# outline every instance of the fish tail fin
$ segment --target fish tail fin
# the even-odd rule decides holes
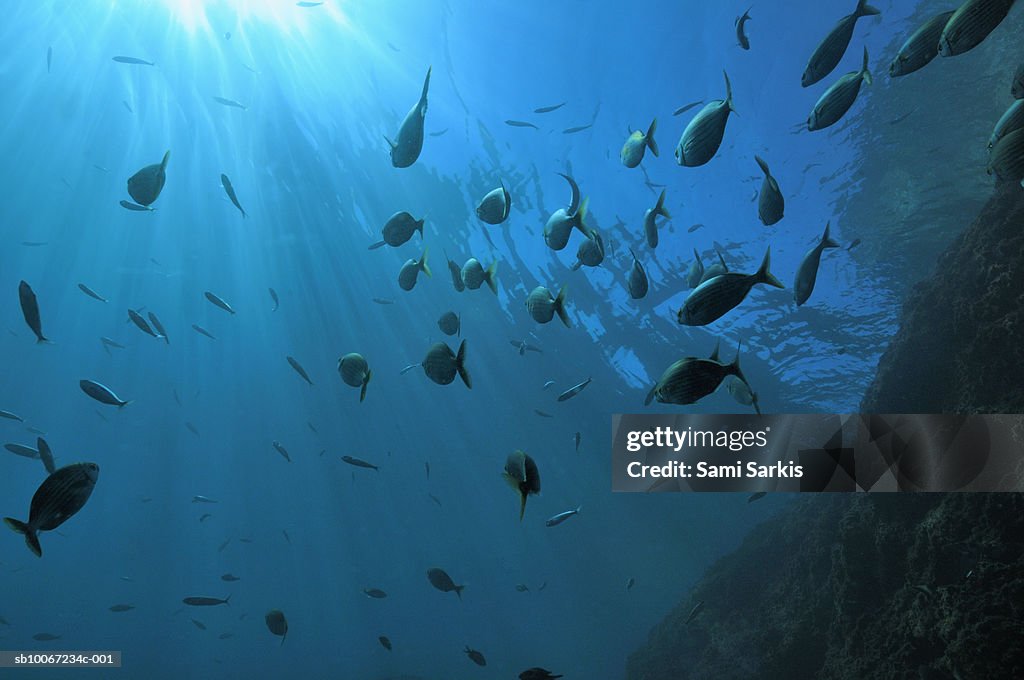
[[[719,361],[720,343],[720,339],[716,341],[716,345],[712,353],[709,358],[709,360],[714,361]]]
[[[873,79],[871,74],[869,70],[869,57],[867,48],[865,45],[864,50],[863,58],[862,75],[863,80],[869,85],[873,84]]]
[[[231,596],[229,593],[229,595],[226,599],[225,597],[224,603],[229,606],[229,601]]]
[[[456,370],[467,388],[472,389],[472,382],[471,377],[465,365],[466,355],[466,345],[467,341],[464,339],[461,343],[456,358]]]
[[[465,589],[466,585],[457,585],[454,589],[454,590],[461,601],[461,592]]]
[[[484,276],[485,281],[493,293],[497,294],[497,286],[496,271],[498,263],[496,259],[487,269]]]
[[[388,144],[391,150],[393,150],[397,148],[397,144],[385,135],[383,137]]]
[[[858,0],[858,4],[854,13],[854,17],[857,18],[881,14],[881,11],[875,7],[867,4],[867,0]]]
[[[653,400],[654,400],[657,388],[657,385],[651,388],[651,389],[646,396],[644,403],[645,406],[649,406]]]
[[[656,142],[654,136],[657,126],[657,118],[654,118],[651,123],[648,129],[645,137],[647,145],[656,158],[659,156],[659,150]]]
[[[37,344],[55,344],[45,337],[41,335],[37,338]]]
[[[770,245],[766,251],[762,264],[754,275],[755,279],[755,283],[764,283],[782,289],[786,288],[770,271]]]
[[[763,414],[762,413],[759,406],[759,402],[757,393],[752,392],[752,403],[758,416]]]
[[[24,535],[26,543],[29,548],[37,557],[41,557],[41,548],[36,531],[28,524],[7,516],[4,521],[11,529],[17,533]]]
[[[768,164],[759,156],[755,155],[755,159],[761,169],[767,177],[771,176],[770,170]]]
[[[364,401],[366,395],[367,387],[371,379],[372,375],[372,370],[368,370],[361,387],[360,398],[360,402]]]
[[[123,402],[117,405],[119,409],[124,407],[132,403],[133,403],[134,400],[128,400]]]
[[[587,234],[585,224],[589,203],[589,196],[583,198],[582,201],[573,221],[575,226],[586,236]]]
[[[830,222],[827,222],[822,238],[822,248],[839,248],[840,244],[830,237]]]
[[[421,101],[426,101],[427,97],[429,86],[432,69],[432,65],[428,66],[428,70],[426,74],[421,95]]]
[[[730,79],[729,78],[727,72],[723,70],[724,79],[725,81],[727,94],[726,99],[726,103],[730,111],[734,113],[738,113],[735,108],[733,102],[733,96]]]
[[[420,268],[428,277],[432,277],[431,271],[427,263],[429,248],[425,248],[425,249],[419,264]]]
[[[669,211],[664,207],[664,203],[666,195],[666,191],[667,190],[663,189],[660,194],[658,200],[654,209],[654,213],[662,216],[667,219],[671,219],[671,215]]]
[[[555,300],[554,305],[555,311],[563,323],[567,327],[571,327],[570,320],[565,305],[567,286],[563,285],[560,290]]]
[[[170,154],[170,150],[167,150],[164,155],[161,163],[160,170],[165,171],[169,161]]]
[[[738,343],[736,356],[733,361],[729,366],[729,372],[734,375],[749,387],[749,385],[741,369],[740,363],[741,345],[741,340]]]
[[[527,494],[520,491],[519,495],[520,495],[521,504],[520,513],[520,521],[522,521],[524,517],[526,504],[527,500]]]

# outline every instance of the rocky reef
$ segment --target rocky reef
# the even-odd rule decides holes
[[[751,678],[894,678],[951,679],[1024,677],[1024,496],[1017,494],[860,494],[802,498],[780,516],[754,530],[738,550],[712,567],[689,597],[652,631],[648,644],[628,658],[628,680],[661,680]],[[699,602],[705,603],[695,616],[691,614]]]

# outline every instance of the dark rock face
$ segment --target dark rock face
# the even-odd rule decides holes
[[[649,643],[629,657],[628,680],[682,680],[688,678],[841,678],[1024,678],[1024,494],[862,494],[813,497],[799,500],[791,509],[752,532],[740,549],[712,568],[690,597],[652,631]],[[705,601],[704,610],[687,625],[685,619],[698,601]]]
[[[1001,183],[976,219],[939,260],[934,277],[918,285],[905,303],[900,331],[880,360],[876,378],[866,393],[860,411],[875,413],[1024,413],[1024,191],[1018,183]]]

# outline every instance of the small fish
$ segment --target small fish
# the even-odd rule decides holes
[[[477,217],[488,224],[495,225],[501,224],[509,217],[511,206],[511,196],[502,181],[501,186],[491,190],[479,202],[475,210]]]
[[[932,61],[939,54],[939,41],[944,30],[955,10],[951,10],[939,14],[933,17],[926,22],[911,35],[901,47],[897,55],[891,63],[889,71],[890,77],[900,77],[914,72],[922,68]]]
[[[13,454],[32,459],[40,459],[40,452],[32,447],[15,443],[9,443],[4,445],[5,449]]]
[[[628,280],[628,288],[631,298],[635,300],[643,299],[647,294],[649,290],[649,281],[646,273],[641,263],[630,247],[629,251],[633,261]]]
[[[37,337],[37,343],[49,343],[50,341],[43,335],[42,331],[40,313],[37,298],[34,292],[29,284],[22,280],[19,284],[19,301],[25,322]]]
[[[703,611],[704,607],[704,601],[699,601],[691,610],[683,624],[688,625]]]
[[[111,389],[100,383],[90,380],[82,380],[79,383],[83,392],[95,400],[108,405],[113,405],[122,408],[132,402],[130,401],[121,400]]]
[[[432,136],[435,137],[439,137],[445,134],[448,130],[448,128],[446,128],[442,130],[429,133],[431,137]]]
[[[289,454],[286,448],[277,441],[273,441],[272,444],[275,450],[290,463],[292,462]]]
[[[753,18],[749,14],[750,8],[741,16],[736,18],[735,23],[736,34],[739,46],[745,50],[750,50],[750,45],[749,40],[744,31],[745,23]]]
[[[627,580],[627,582],[626,587],[627,591],[632,589],[634,587],[635,583],[635,578],[631,577]]]
[[[823,234],[819,243],[806,253],[799,266],[794,283],[794,295],[796,303],[799,306],[805,303],[813,292],[820,263],[820,259],[824,250],[828,248],[839,248],[840,244],[830,238],[830,223],[827,223]]]
[[[194,424],[190,422],[186,422],[185,427],[197,437],[201,436],[199,431]]]
[[[400,371],[400,375],[404,375],[409,372],[417,368],[420,368],[422,364],[411,364],[406,366]]]
[[[20,422],[24,422],[23,418],[12,412],[4,410],[0,410],[0,418],[4,418]]]
[[[55,635],[47,633],[38,633],[33,635],[33,639],[39,641],[52,641],[56,640],[61,639],[61,635]]]
[[[307,8],[315,7],[324,4],[323,2],[315,2],[307,0],[301,0],[295,4],[300,7]]]
[[[395,301],[391,299],[374,297],[376,298],[372,298],[372,301],[378,304],[383,305],[391,305],[395,303]]]
[[[268,288],[268,292],[274,304],[274,306],[271,311],[276,312],[279,307],[279,300],[277,292],[272,288]]]
[[[568,102],[563,102],[558,104],[540,107],[534,110],[534,113],[540,114],[549,113],[557,110],[564,106]]]
[[[547,389],[555,384],[555,381],[551,380],[547,380],[542,387],[542,390],[547,390]]]
[[[283,529],[282,528],[282,532],[283,536],[288,544],[291,545],[292,543],[289,535],[287,531]]]
[[[43,463],[47,473],[51,475],[55,473],[57,469],[55,463],[51,450],[47,442],[41,437],[37,437],[37,447],[39,457]]]
[[[691,292],[678,312],[678,322],[683,325],[698,326],[707,325],[722,317],[741,303],[755,285],[764,284],[784,289],[783,285],[770,271],[770,246],[757,272],[750,275],[728,272],[703,281]]]
[[[506,120],[505,124],[512,127],[526,128],[539,129],[539,127],[534,124],[527,122],[515,120]]]
[[[440,507],[442,507],[442,504],[439,498],[438,498],[434,495],[432,493],[428,493],[428,495],[431,499],[433,501]]]
[[[84,462],[70,465],[60,468],[46,478],[34,493],[30,506],[28,522],[23,522],[10,517],[4,517],[5,524],[15,532],[24,535],[27,546],[38,557],[42,556],[38,533],[42,531],[53,531],[81,510],[89,499],[98,480],[99,467],[96,463]]]
[[[318,431],[316,427],[309,421],[307,421],[307,425],[309,428],[314,434],[318,434]]]
[[[472,389],[472,379],[466,367],[467,341],[463,339],[456,354],[446,343],[436,343],[430,347],[426,356],[421,363],[425,374],[435,383],[441,385],[451,385],[457,374],[468,389]]]
[[[52,45],[47,48],[46,62],[47,68],[47,73],[49,74],[51,70],[52,56]]]
[[[861,239],[857,238],[856,237],[849,245],[846,249],[848,251],[852,250],[852,249],[861,244]]]
[[[169,338],[162,324],[153,312],[148,312],[148,317],[153,327],[156,331],[159,337],[165,338],[165,343],[169,345]]]
[[[193,624],[198,628],[201,630],[205,630],[207,629],[206,625],[202,623],[202,622],[195,619],[190,619]]]
[[[309,377],[306,371],[298,361],[290,356],[286,356],[287,360],[290,365],[309,385],[313,385],[314,383]]]
[[[771,173],[767,162],[755,154],[755,160],[763,172],[764,177],[759,195],[758,214],[759,218],[765,226],[770,226],[775,224],[783,218],[785,205],[783,196],[776,179]]]
[[[692,233],[705,226],[704,225],[703,223],[697,223],[688,228],[688,233]]]
[[[387,598],[387,593],[381,589],[373,588],[364,588],[362,592],[368,597],[374,599],[383,599]]]
[[[226,573],[221,576],[221,580],[227,582],[235,582],[241,580],[240,578],[230,573]]]
[[[224,174],[220,176],[222,185],[228,197],[232,203],[241,213],[244,219],[247,217],[246,212],[239,202],[232,184],[229,178]]]
[[[371,469],[379,471],[379,467],[373,464],[361,459],[346,455],[342,456],[341,460],[346,463],[353,466]]]
[[[518,349],[519,353],[521,356],[525,355],[525,352],[529,351],[537,353],[543,353],[542,349],[524,341],[510,340],[510,344]]]
[[[410,291],[415,287],[420,270],[429,277],[433,276],[427,264],[427,259],[430,248],[426,248],[419,260],[409,258],[403,265],[399,272],[398,281],[400,288],[405,291]]]
[[[367,391],[368,385],[372,377],[372,372],[369,368],[366,359],[358,353],[350,353],[341,357],[338,361],[338,371],[341,378],[348,386],[360,388],[360,402],[364,401]]]
[[[156,209],[151,207],[129,202],[130,201],[122,200],[118,202],[122,207],[131,211],[153,211]]]
[[[208,291],[203,294],[209,302],[233,315],[235,314],[235,312],[228,303],[218,296]]]
[[[467,646],[463,652],[477,665],[482,667],[488,665],[482,653]]]
[[[677,116],[700,105],[704,104],[704,100],[699,100],[685,105],[677,109],[673,112],[673,116]]]
[[[429,479],[430,477],[430,466],[429,461],[425,461],[425,466],[426,478]]]
[[[574,134],[591,128],[593,124],[592,123],[587,125],[567,128],[562,131],[563,134]]]
[[[577,506],[577,508],[559,513],[546,520],[545,526],[550,527],[557,526],[573,516],[579,514],[581,506]]]
[[[388,637],[384,636],[378,636],[378,640],[380,643],[386,650],[391,651],[392,649],[392,644]]]
[[[88,296],[99,301],[106,303],[108,300],[97,293],[83,283],[79,283],[78,286],[79,289]]]
[[[443,592],[455,592],[461,601],[461,593],[464,589],[466,585],[456,585],[449,575],[442,569],[434,567],[428,570],[427,575],[429,582],[437,589]]]
[[[113,56],[112,60],[119,63],[138,65],[142,65],[155,66],[155,63],[129,56]]]
[[[159,337],[157,334],[140,314],[134,310],[128,308],[128,313],[129,321],[142,331],[147,334],[155,338]]]
[[[544,590],[547,586],[548,585],[546,581],[544,582],[543,582],[541,586],[537,588],[538,593],[539,592]]]
[[[110,173],[109,169],[103,166],[97,164],[93,164],[93,167],[98,170],[105,173]]]
[[[230,632],[224,632],[218,636],[218,639],[223,640],[231,638],[234,634]]]
[[[250,538],[242,538],[238,540],[243,543],[249,544],[253,542],[254,541]]]
[[[207,337],[216,341],[216,337],[214,336],[208,331],[202,327],[196,324],[192,324],[192,328],[198,333]]]
[[[543,324],[550,322],[556,313],[567,328],[572,326],[566,307],[566,294],[567,288],[563,285],[560,290],[557,297],[553,297],[547,287],[537,286],[529,295],[525,303],[528,310],[534,321]]]
[[[125,100],[122,100],[122,103],[125,109],[130,113],[134,113],[133,109],[129,103]],[[122,205],[126,202],[122,201]]]
[[[558,396],[557,401],[562,402],[570,399],[575,396],[590,384],[592,380],[589,376],[586,380],[566,390]]]
[[[657,127],[657,118],[654,118],[648,128],[646,134],[638,130],[631,132],[620,152],[620,161],[628,168],[636,168],[642,161],[648,147],[655,157],[659,157],[659,150],[654,137]]]
[[[202,495],[194,495],[191,501],[193,503],[219,503],[219,501],[210,498]]]
[[[578,453],[580,448],[581,440],[581,432],[576,432],[573,437],[575,449],[575,452]]]
[[[447,335],[460,335],[461,331],[461,318],[452,311],[447,311],[439,319],[437,323],[440,330]]]
[[[397,142],[384,137],[389,146],[392,165],[397,168],[406,168],[414,164],[421,154],[423,145],[423,129],[428,106],[427,98],[432,68],[428,67],[419,100],[413,106],[403,120],[397,136]]]
[[[537,415],[541,417],[548,418],[554,418],[554,416],[538,409],[534,409],[534,413]]]
[[[205,521],[213,516],[209,513],[205,513],[197,520],[201,523],[205,522]]]
[[[748,497],[747,502],[750,503],[757,501],[766,496],[768,494],[765,492],[755,492]]]
[[[214,606],[224,604],[229,604],[230,595],[226,598],[222,599],[203,596],[192,596],[183,598],[182,602],[186,605],[193,606]]]
[[[231,539],[229,538],[222,542],[218,548],[218,553],[222,553],[230,543]]]
[[[26,427],[26,430],[31,433],[36,434],[40,436],[45,436],[46,432],[33,427]]]
[[[124,604],[117,604],[109,607],[109,611],[117,613],[126,612],[135,609],[134,605]]]
[[[390,42],[387,42],[387,46],[391,49],[396,52],[400,52],[400,49]]]
[[[234,100],[218,96],[212,96],[213,100],[222,105],[229,107],[239,108],[245,111],[247,107],[240,103]],[[225,190],[231,184],[225,185]],[[222,182],[224,178],[224,175],[222,175]],[[229,196],[232,194],[229,190]],[[233,198],[233,202],[235,202]],[[244,217],[244,210],[243,215]]]

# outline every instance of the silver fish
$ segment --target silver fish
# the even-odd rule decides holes
[[[286,358],[289,364],[309,385],[314,385],[313,381],[309,378],[308,374],[299,362],[291,356],[287,356]]]
[[[95,400],[108,405],[114,405],[121,408],[133,402],[129,401],[121,400],[111,389],[100,383],[90,380],[82,379],[79,384],[83,392]]]
[[[960,55],[972,49],[985,40],[988,36],[1005,18],[1013,5],[1015,0],[966,0],[948,21],[939,40],[939,54],[944,57]]]
[[[514,120],[506,120],[505,124],[512,127],[525,128],[539,129],[539,127],[532,123],[522,121]]]
[[[555,515],[546,520],[545,526],[549,527],[553,527],[558,525],[575,515],[579,514],[581,506],[578,506],[574,509],[562,512]]]
[[[570,185],[571,193],[571,199],[568,207],[556,210],[548,219],[544,228],[544,236],[546,244],[552,249],[557,251],[565,248],[567,244],[573,228],[578,228],[586,237],[587,233],[584,224],[588,202],[585,198],[581,203],[580,189],[574,179],[567,175],[559,173]]]
[[[557,401],[562,402],[570,399],[575,396],[585,388],[592,382],[592,378],[588,377],[586,380],[566,390],[558,396]]]
[[[555,384],[555,381],[551,380],[549,380],[544,383],[542,390],[547,390],[547,389]],[[514,340],[513,343],[515,344]]]
[[[157,200],[166,183],[166,170],[169,159],[170,151],[168,150],[164,155],[161,163],[146,166],[127,179],[127,189],[129,194],[136,203],[142,206],[147,207]]]
[[[207,337],[216,341],[216,337],[211,334],[211,333],[204,328],[196,324],[192,324],[192,328],[198,333]]]
[[[397,168],[403,168],[411,166],[417,160],[421,153],[423,145],[423,130],[425,117],[427,110],[427,97],[431,72],[431,68],[428,68],[419,100],[408,113],[402,123],[395,141],[385,138],[390,148],[392,165]]]
[[[820,81],[832,72],[840,62],[850,42],[857,20],[862,17],[881,14],[879,10],[867,4],[867,0],[858,0],[857,7],[853,13],[842,18],[816,48],[810,58],[801,79],[802,86],[806,88]]]
[[[31,551],[40,558],[42,553],[37,532],[55,530],[67,520],[81,510],[89,499],[98,479],[99,467],[96,463],[86,462],[62,467],[49,475],[36,491],[31,501],[28,521],[24,522],[8,517],[3,520],[12,530],[25,536],[26,543]]]
[[[562,130],[563,134],[574,134],[591,128],[593,124],[587,124],[587,125],[572,127]]]
[[[649,288],[649,282],[645,271],[632,249],[628,250],[633,258],[633,263],[628,280],[628,289],[632,299],[642,299],[647,295]]]
[[[652,248],[656,248],[659,242],[658,231],[656,220],[658,216],[671,220],[671,215],[664,205],[667,190],[663,189],[660,194],[655,206],[646,210],[643,217],[643,224],[645,236],[648,246]]]
[[[745,33],[745,23],[753,18],[749,15],[750,7],[748,10],[741,16],[736,18],[734,23],[736,31],[736,35],[739,46],[745,50],[750,50],[750,45],[749,40]]]
[[[229,107],[240,108],[238,109],[246,110],[247,107],[240,103],[232,99],[222,97],[218,96],[213,96],[214,101],[222,105]]]
[[[426,248],[419,260],[413,259],[408,259],[403,265],[399,273],[398,282],[401,289],[405,291],[410,291],[415,287],[420,270],[429,277],[433,275],[427,264],[427,259],[429,248]]]
[[[205,298],[212,304],[233,315],[235,314],[235,312],[230,305],[218,296],[211,292],[208,291],[204,293]]]
[[[657,118],[654,118],[648,128],[646,134],[638,130],[632,132],[627,139],[620,152],[620,161],[628,168],[636,168],[642,161],[648,147],[655,157],[659,157],[659,150],[654,137],[657,127]]]
[[[138,58],[127,56],[113,56],[112,60],[119,63],[138,65],[156,66],[154,63]]]
[[[268,288],[268,292],[274,304],[274,306],[271,311],[276,312],[279,307],[279,300],[277,292],[272,288]]]
[[[500,187],[494,189],[489,192],[481,199],[476,208],[476,216],[487,224],[495,225],[503,223],[508,217],[510,213],[511,203],[511,197],[503,182]]]
[[[340,458],[341,460],[346,463],[353,466],[371,469],[379,471],[379,467],[366,461],[352,456],[345,455]]]
[[[165,338],[165,343],[169,345],[169,338],[166,331],[157,316],[152,312],[148,312],[148,317],[152,325],[159,337]]]
[[[83,283],[79,283],[78,286],[79,289],[88,296],[99,301],[106,303],[108,300],[104,298]]]
[[[541,114],[552,112],[564,106],[567,102],[563,102],[556,105],[552,105],[540,107],[534,110],[534,113]]]
[[[704,601],[699,601],[691,610],[683,624],[688,625],[703,611],[705,603]]]
[[[950,10],[932,17],[913,33],[901,47],[897,55],[891,63],[889,71],[890,77],[898,77],[910,74],[922,68],[932,61],[938,54],[940,37],[954,11]]]
[[[41,327],[41,321],[38,303],[36,296],[30,285],[23,280],[19,284],[19,301],[25,322],[37,337],[37,343],[49,343],[50,341],[43,335]]]
[[[361,388],[360,401],[362,402],[365,398],[367,388],[372,376],[372,371],[368,368],[368,364],[363,356],[357,353],[349,353],[338,359],[338,370],[342,379],[347,385]]]
[[[769,246],[759,269],[753,274],[749,275],[731,272],[717,276],[704,282],[691,292],[678,312],[678,322],[683,325],[700,326],[710,324],[723,316],[741,303],[755,284],[767,284],[781,289],[785,286],[769,271],[770,261],[770,248]]]
[[[836,123],[845,115],[855,102],[860,90],[862,83],[872,84],[872,77],[868,69],[868,53],[865,46],[863,57],[863,63],[861,71],[848,73],[831,85],[821,96],[815,105],[808,119],[808,131],[814,131],[824,129]]]
[[[247,216],[245,211],[242,207],[239,202],[232,184],[229,178],[224,174],[220,175],[222,186],[233,205],[239,210],[244,218]]]
[[[137,312],[129,308],[128,313],[129,321],[135,325],[145,333],[155,338],[158,337],[157,333],[153,330],[143,317]]]
[[[11,453],[23,457],[35,460],[41,458],[39,450],[26,445],[14,443],[9,443],[4,445],[4,448]]]
[[[771,174],[769,167],[766,162],[759,156],[755,155],[755,159],[765,175],[761,187],[758,206],[759,218],[765,226],[774,225],[782,219],[784,214],[784,198],[776,180]]]
[[[827,248],[837,248],[841,245],[830,238],[830,223],[827,223],[820,242],[807,252],[799,266],[794,284],[794,297],[798,307],[808,300],[813,291],[823,250]]]
[[[292,462],[289,454],[286,448],[281,444],[277,441],[273,441],[272,444],[275,450],[290,463]]]
[[[692,167],[704,165],[712,159],[720,148],[730,113],[735,112],[730,82],[727,73],[723,72],[727,89],[726,100],[714,100],[705,105],[699,113],[695,115],[683,132],[675,151],[675,157],[678,165]]]
[[[565,304],[567,287],[563,285],[560,290],[557,297],[552,297],[550,292],[546,287],[538,286],[530,293],[525,303],[530,315],[536,322],[545,324],[551,321],[556,313],[566,327],[572,327]]]

